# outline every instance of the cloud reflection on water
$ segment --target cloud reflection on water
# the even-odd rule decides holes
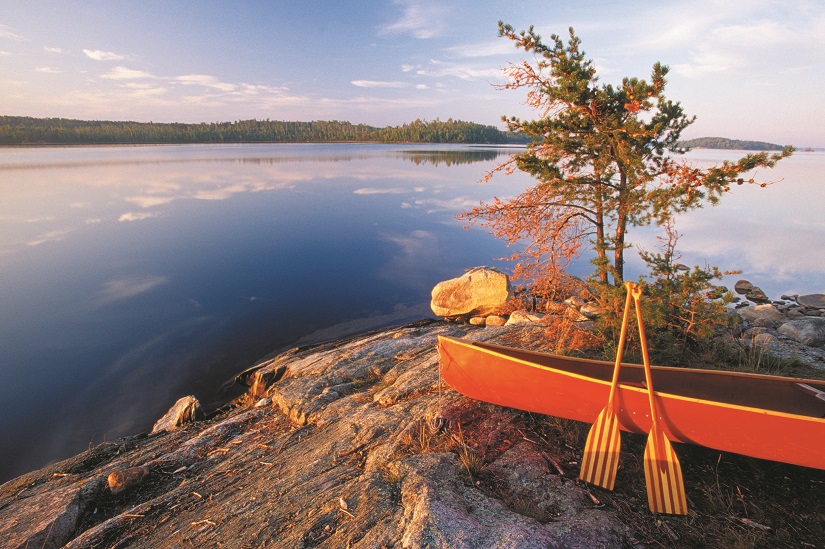
[[[98,293],[101,304],[106,304],[131,298],[144,293],[151,291],[160,286],[167,283],[168,279],[163,276],[150,275],[141,277],[130,277],[111,280],[104,283]]]

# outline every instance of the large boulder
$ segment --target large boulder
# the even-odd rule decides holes
[[[463,315],[480,316],[491,314],[502,308],[514,294],[507,275],[497,269],[485,267],[477,267],[467,271],[460,277],[440,282],[433,288],[431,306],[432,310],[437,316],[450,317]]]
[[[743,295],[749,300],[758,303],[770,303],[770,298],[758,287],[746,280],[740,280],[735,283],[734,289],[738,294]]]
[[[825,310],[825,294],[809,294],[807,295],[798,296],[796,300],[798,304],[803,306],[817,309],[821,309]]]
[[[825,346],[825,318],[813,317],[809,317],[786,322],[777,331],[805,345],[818,347]]]
[[[744,319],[753,323],[759,321],[767,320],[777,323],[781,323],[783,320],[783,316],[780,310],[775,306],[771,304],[764,304],[751,307],[744,307],[738,310],[739,315]]]

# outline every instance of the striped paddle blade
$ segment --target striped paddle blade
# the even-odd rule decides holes
[[[620,452],[620,433],[616,416],[610,405],[600,412],[588,435],[585,446],[579,478],[588,483],[610,490],[614,488]]]
[[[617,390],[623,350],[631,307],[632,294],[630,285],[628,285],[624,311],[616,358],[607,405],[599,414],[588,435],[583,455],[581,471],[579,477],[583,481],[610,490],[614,487],[620,451],[620,435],[614,407],[614,400]]]
[[[669,440],[659,430],[654,428],[650,432],[644,455],[644,466],[649,506],[651,512],[680,515],[687,515],[687,505],[681,466]]]

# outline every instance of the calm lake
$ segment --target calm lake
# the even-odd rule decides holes
[[[236,373],[278,348],[428,316],[432,285],[477,265],[501,265],[494,260],[510,251],[481,228],[465,230],[455,214],[491,197],[518,194],[531,180],[524,175],[498,176],[486,184],[477,183],[486,172],[505,159],[513,150],[468,146],[400,145],[268,145],[0,148],[0,441],[0,482],[103,441],[146,431],[181,396],[194,393],[208,409],[228,398],[219,388]],[[825,293],[825,217],[821,212],[825,190],[825,152],[800,152],[757,177],[783,181],[764,189],[746,186],[736,189],[717,207],[695,211],[679,220],[681,262],[744,270],[725,283],[746,277],[776,299],[783,293]],[[689,153],[696,164],[740,157],[742,152],[702,150]],[[657,247],[655,230],[631,230],[630,239],[653,251]],[[638,273],[639,263],[631,258],[629,269]],[[584,275],[587,263],[575,267]]]

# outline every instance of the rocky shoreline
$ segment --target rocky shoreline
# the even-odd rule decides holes
[[[825,369],[825,294],[782,296],[777,300],[772,300],[758,287],[746,280],[739,280],[733,290],[745,299],[734,297],[735,307],[729,312],[736,315],[740,323],[726,344],[750,349],[755,353],[764,353],[780,359],[790,359],[818,369]],[[544,304],[544,308],[552,312],[545,314],[524,310],[516,310],[503,315],[514,294],[508,276],[497,269],[486,267],[475,267],[456,278],[441,282],[433,289],[431,308],[438,315],[448,320],[486,326],[521,325],[540,325],[547,315],[562,316],[574,322],[589,322],[601,314],[597,303],[572,295],[560,302]],[[715,291],[720,295],[729,290],[719,286]]]
[[[159,420],[152,432],[103,443],[80,454],[0,485],[0,535],[5,547],[180,547],[184,546],[385,548],[412,547],[475,548],[500,547],[640,547],[638,527],[615,512],[627,505],[618,499],[612,506],[577,482],[576,444],[548,442],[547,425],[528,414],[471,400],[447,388],[438,377],[436,336],[449,335],[532,349],[542,349],[544,328],[536,314],[521,311],[488,323],[495,307],[468,313],[486,326],[429,320],[291,350],[265,360],[237,376],[251,391],[235,405],[204,418],[195,399],[182,399],[179,412]],[[758,302],[735,310],[743,319],[741,341],[825,369],[823,296],[796,296],[776,302]],[[825,508],[815,493],[823,479],[821,475],[800,484],[816,504],[806,511],[821,518]],[[587,303],[567,300],[558,314],[578,314],[584,322],[595,313]],[[774,518],[769,531],[794,531],[799,512]],[[665,517],[645,517],[668,541],[672,531]],[[808,475],[788,465],[779,478]],[[689,492],[700,504],[707,494]],[[553,431],[564,440],[566,426]]]
[[[0,486],[0,537],[7,547],[178,547],[183,546],[366,547],[622,547],[626,528],[611,512],[595,504],[584,487],[559,474],[538,443],[524,440],[518,431],[524,421],[517,412],[470,400],[446,388],[438,379],[436,336],[449,335],[526,346],[534,345],[542,328],[520,327],[478,328],[433,320],[305,349],[295,349],[258,365],[257,374],[277,379],[261,399],[208,420],[101,444],[79,455],[28,474]],[[472,457],[490,447],[503,448],[486,468],[497,472],[497,486],[481,486]],[[124,479],[127,486],[110,489]]]

